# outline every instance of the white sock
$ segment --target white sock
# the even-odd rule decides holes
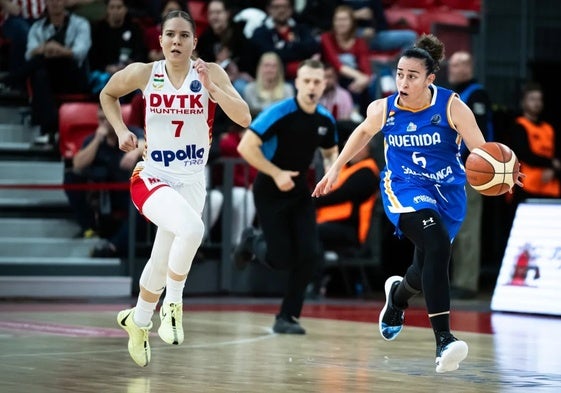
[[[148,302],[139,297],[136,305],[133,320],[136,325],[140,327],[146,327],[150,324],[157,302],[154,303]]]
[[[185,285],[186,279],[181,281],[177,281],[172,279],[168,275],[166,282],[166,291],[164,301],[166,303],[182,303],[183,297],[183,290]]]

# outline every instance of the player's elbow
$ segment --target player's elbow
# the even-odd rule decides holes
[[[249,127],[250,124],[252,120],[251,114],[250,114],[249,111],[245,112],[243,116],[241,116],[238,122],[238,123],[241,127],[245,128]]]

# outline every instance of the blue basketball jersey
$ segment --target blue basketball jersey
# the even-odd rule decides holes
[[[461,136],[457,132],[450,118],[450,105],[456,94],[450,90],[431,85],[432,99],[429,106],[418,110],[407,109],[399,106],[397,93],[387,98],[387,106],[385,124],[381,131],[384,136],[384,147],[386,166],[381,174],[381,190],[386,214],[400,233],[398,226],[400,214],[428,208],[438,211],[447,227],[451,238],[454,238],[465,215],[465,170],[460,157]]]

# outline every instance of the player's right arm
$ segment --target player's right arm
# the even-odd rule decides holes
[[[454,97],[450,105],[451,120],[456,128],[457,132],[461,135],[468,149],[471,151],[475,148],[480,146],[485,143],[485,140],[482,133],[477,124],[475,116],[469,107],[457,97]]]
[[[107,119],[114,129],[119,139],[119,145],[120,149],[127,152],[136,149],[138,143],[136,135],[129,130],[123,121],[119,98],[139,89],[143,90],[146,85],[152,69],[152,64],[138,63],[132,63],[114,74],[107,83],[100,93],[100,103]]]
[[[341,152],[335,162],[316,186],[311,196],[317,197],[327,194],[335,183],[342,167],[362,149],[382,128],[385,122],[386,110],[386,104],[387,100],[385,98],[374,101],[368,106],[366,118],[354,129]]]

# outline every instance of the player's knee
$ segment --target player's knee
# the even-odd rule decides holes
[[[205,230],[203,221],[200,219],[196,220],[193,220],[185,223],[179,227],[175,234],[175,236],[190,244],[200,244],[204,236],[204,232]]]

